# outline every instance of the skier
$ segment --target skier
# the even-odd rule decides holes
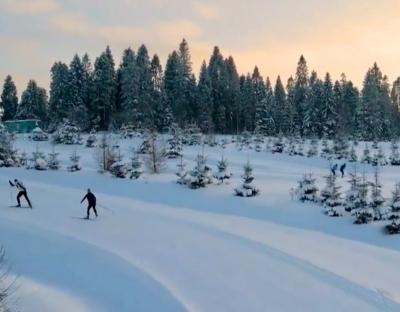
[[[336,164],[331,167],[331,171],[333,175],[336,175],[336,169],[337,171],[338,164]]]
[[[21,207],[21,204],[20,199],[23,195],[26,200],[30,208],[32,208],[31,202],[30,201],[28,197],[26,189],[22,182],[16,179],[15,178],[14,183],[9,180],[9,183],[11,187],[16,187],[19,192],[18,191],[17,197],[17,201],[18,205],[15,207]]]
[[[90,210],[92,207],[96,217],[98,217],[98,216],[96,208],[96,198],[94,194],[92,193],[90,189],[88,189],[86,194],[81,201],[81,204],[86,198],[88,202],[87,213],[87,215],[86,219],[89,219]]]
[[[344,171],[346,167],[346,163],[343,163],[340,167],[340,171],[343,179],[344,176]]]

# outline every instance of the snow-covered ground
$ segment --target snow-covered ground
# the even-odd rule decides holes
[[[353,217],[330,218],[323,214],[320,206],[292,201],[289,192],[305,172],[313,172],[318,178],[318,187],[324,187],[323,176],[328,173],[329,162],[321,158],[310,158],[252,151],[236,151],[233,143],[225,149],[205,147],[209,162],[214,169],[223,152],[234,175],[229,184],[211,185],[205,189],[191,190],[176,183],[176,160],[169,161],[167,170],[159,175],[146,175],[135,181],[98,174],[94,150],[81,146],[56,146],[64,167],[59,171],[40,171],[15,168],[0,170],[0,244],[5,247],[12,275],[17,276],[16,303],[20,311],[76,311],[80,312],[135,311],[400,311],[400,237],[383,235],[383,222],[366,225],[353,225]],[[241,183],[242,167],[248,159],[254,167],[255,184],[260,190],[260,195],[253,198],[233,197],[233,189]],[[8,207],[15,202],[15,190],[10,191],[7,180],[15,178],[22,179],[35,206],[33,210]],[[78,204],[89,186],[98,198],[99,218],[93,221],[79,220],[86,212],[86,205]],[[384,195],[388,197],[400,173],[400,168],[388,166],[381,169]],[[82,172],[67,173],[68,158],[75,148],[82,157]],[[189,168],[202,147],[185,147],[184,154]],[[19,137],[17,147],[28,152],[35,150],[37,144]],[[137,141],[122,140],[120,144],[126,157]],[[51,152],[50,143],[38,143],[43,152]],[[373,168],[366,165],[367,176],[372,177]],[[346,178],[340,183],[347,189]]]

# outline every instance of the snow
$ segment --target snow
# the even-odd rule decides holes
[[[353,225],[354,218],[349,214],[339,218],[330,218],[323,214],[323,208],[315,204],[292,201],[289,192],[306,173],[313,172],[321,189],[325,184],[323,178],[329,172],[330,162],[317,156],[311,158],[247,150],[237,151],[232,143],[223,151],[233,175],[230,184],[210,185],[195,191],[176,183],[176,166],[181,160],[169,160],[167,170],[159,175],[144,174],[139,180],[120,179],[98,173],[94,149],[78,146],[56,145],[62,169],[58,171],[42,171],[3,167],[0,171],[0,244],[5,247],[12,274],[17,276],[16,304],[21,312],[40,311],[122,311],[395,311],[400,311],[400,245],[398,236],[385,236],[381,228],[389,222],[377,222],[367,225]],[[251,160],[254,177],[261,194],[251,198],[235,197],[233,188],[242,183],[243,164]],[[23,180],[35,209],[11,208],[7,206],[15,203],[15,189],[11,195],[6,182],[14,177]],[[99,219],[91,221],[79,220],[86,214],[86,206],[78,204],[87,188],[91,188],[98,198]],[[400,172],[398,167],[384,167],[381,171],[383,197],[389,197]],[[19,137],[16,146],[30,154],[39,145],[41,152],[48,153],[52,148],[49,142],[32,142]],[[205,147],[208,164],[216,173],[222,147]],[[66,172],[71,152],[76,149],[81,158],[82,171],[72,173]],[[183,154],[189,168],[193,167],[196,156],[203,150],[201,146],[184,147]],[[121,150],[128,162],[132,147],[139,143],[138,139],[120,139]],[[343,191],[348,189],[347,177],[337,179]],[[374,168],[366,164],[365,171],[370,180],[373,176]],[[359,144],[357,151],[361,155],[364,144]],[[383,149],[387,154],[390,146],[382,144]]]

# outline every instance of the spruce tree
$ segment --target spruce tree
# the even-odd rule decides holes
[[[298,64],[295,77],[294,94],[293,104],[294,106],[294,123],[297,129],[299,129],[300,134],[303,135],[304,129],[304,112],[306,108],[307,100],[307,96],[309,80],[307,64],[305,59],[303,55],[301,55]]]
[[[110,127],[113,113],[115,109],[116,101],[116,77],[113,60],[110,48],[108,46],[105,52],[104,52],[96,59],[93,74],[93,96],[91,106],[91,113],[92,121],[91,119],[92,126],[102,130],[106,130]]]
[[[218,47],[216,46],[213,51],[212,55],[209,62],[208,71],[211,82],[211,92],[213,104],[212,114],[212,118],[215,128],[216,132],[221,133],[225,133],[227,128],[226,117],[225,94],[227,86],[227,71],[226,64],[222,55]]]
[[[68,79],[69,74],[67,65],[61,62],[55,62],[51,69],[50,95],[49,104],[49,119],[53,129],[65,119],[69,117],[69,113],[70,109],[68,106],[68,102],[69,83]]]
[[[88,117],[87,108],[85,102],[85,94],[86,90],[85,79],[85,70],[84,65],[78,55],[75,55],[69,66],[68,79],[68,91],[67,106],[69,110],[68,115],[68,119],[80,128],[84,129],[88,129]]]
[[[141,45],[138,50],[136,60],[136,67],[138,75],[138,113],[139,111],[138,121],[140,126],[145,128],[152,129],[152,118],[153,112],[151,104],[152,100],[151,97],[152,95],[151,90],[152,86],[151,67],[151,62],[149,56],[148,51],[145,45]]]
[[[119,84],[119,104],[122,112],[121,121],[125,124],[136,126],[138,117],[138,76],[136,66],[136,57],[134,52],[131,48],[127,48],[123,53],[122,61],[118,70]]]
[[[208,133],[212,132],[214,127],[213,125],[211,113],[212,113],[212,106],[211,81],[208,72],[206,63],[203,61],[200,71],[199,81],[197,89],[197,101],[199,109],[198,125],[203,133]]]
[[[2,120],[5,121],[9,120],[14,119],[16,114],[18,105],[18,101],[17,90],[15,84],[12,79],[13,78],[9,75],[8,75],[5,80],[3,86],[3,88],[0,99],[0,105],[3,107],[4,111],[4,115],[2,116]]]
[[[391,145],[391,154],[389,158],[389,161],[391,165],[396,166],[400,166],[400,156],[398,142],[397,140],[392,140]]]
[[[292,113],[290,107],[287,102],[285,89],[282,83],[280,76],[278,76],[275,85],[274,92],[273,111],[276,130],[277,133],[281,133],[287,136],[290,132],[291,121],[290,123]]]
[[[323,98],[322,115],[323,119],[322,121],[323,125],[322,130],[323,131],[322,136],[329,138],[333,138],[337,132],[338,114],[336,104],[334,97],[332,82],[329,73],[327,73],[323,85]]]
[[[22,93],[21,102],[17,110],[17,115],[16,115],[18,119],[38,119],[47,125],[47,97],[46,90],[38,86],[34,80],[29,80],[26,90]]]

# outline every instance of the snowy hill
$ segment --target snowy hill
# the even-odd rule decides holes
[[[17,276],[17,306],[22,311],[80,311],[84,312],[135,311],[400,311],[400,250],[399,237],[383,235],[382,228],[387,221],[358,226],[353,224],[354,219],[349,215],[339,218],[330,218],[323,214],[321,206],[301,203],[291,199],[289,191],[305,172],[314,172],[320,187],[331,163],[319,157],[308,158],[248,150],[237,151],[233,143],[223,151],[233,175],[228,184],[211,185],[203,189],[191,190],[176,183],[176,160],[169,160],[165,172],[159,175],[146,174],[137,180],[119,179],[98,173],[94,149],[78,146],[57,145],[62,167],[60,171],[39,171],[20,168],[0,168],[0,244],[5,247],[12,274]],[[253,167],[254,182],[260,190],[259,196],[251,198],[235,197],[233,189],[240,184],[244,165],[249,158]],[[20,178],[27,187],[35,209],[11,208],[15,201],[15,191],[8,188],[8,179]],[[85,216],[86,206],[79,203],[88,187],[97,195],[99,219],[87,221],[78,218]],[[381,173],[384,197],[389,195],[400,173],[400,167],[383,167]],[[38,144],[43,152],[50,153],[52,148],[48,142],[35,143],[19,137],[16,147],[31,154]],[[222,153],[222,147],[205,147],[209,165],[215,170]],[[82,171],[71,173],[65,169],[74,149],[81,155]],[[184,148],[185,161],[191,166],[201,147],[193,146]],[[138,143],[134,140],[121,140],[122,154],[128,158],[130,148]],[[373,167],[365,166],[367,177],[372,177]],[[347,189],[347,178],[338,180]]]

